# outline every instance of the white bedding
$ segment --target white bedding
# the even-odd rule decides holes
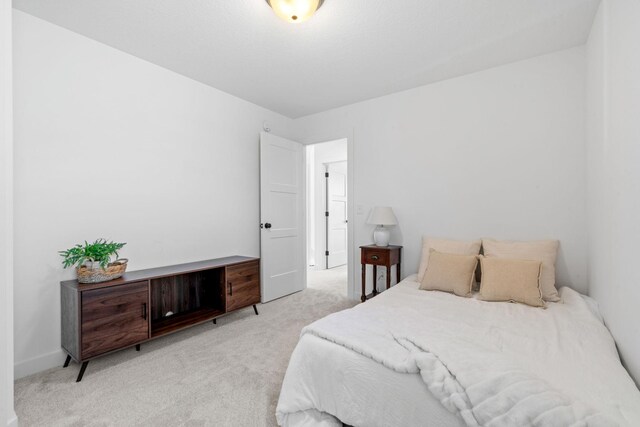
[[[279,424],[289,426],[343,426],[339,419],[353,426],[408,426],[459,427],[465,425],[462,419],[445,408],[431,393],[418,375],[397,372],[357,353],[311,334],[304,334],[292,356],[285,386],[282,391],[278,410],[282,415]]]
[[[409,278],[376,298],[349,310],[331,315],[305,328],[290,363],[284,382],[277,410],[278,422],[284,426],[317,425],[340,425],[339,421],[355,426],[434,425],[475,425],[640,425],[640,393],[620,363],[610,334],[581,296],[567,287],[560,290],[564,304],[550,304],[547,310],[506,303],[493,303],[457,297],[446,293],[419,291],[417,282]]]

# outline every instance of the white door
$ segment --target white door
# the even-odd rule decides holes
[[[267,302],[304,289],[305,285],[304,280],[305,255],[303,234],[304,230],[304,181],[303,146],[296,142],[263,132],[260,137],[261,215],[261,286],[262,302]]]
[[[327,219],[327,268],[332,268],[343,265],[347,263],[347,189],[347,161],[339,162],[327,164],[327,210],[329,213]]]

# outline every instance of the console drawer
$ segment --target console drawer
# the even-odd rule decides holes
[[[82,302],[81,306],[82,326],[81,354],[83,359],[136,344],[149,338],[148,303],[149,296],[148,289],[148,282],[134,283],[82,292]]]
[[[260,292],[260,266],[259,261],[252,261],[246,263],[229,266],[226,271],[226,310],[227,312],[251,305],[259,303],[261,299]]]

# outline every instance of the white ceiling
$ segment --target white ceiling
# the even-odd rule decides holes
[[[14,7],[269,109],[294,118],[530,57],[582,44],[586,41],[599,0],[328,0],[313,18],[302,24],[290,24],[278,19],[263,0],[13,0]]]

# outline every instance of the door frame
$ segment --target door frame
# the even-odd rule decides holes
[[[330,212],[329,197],[329,177],[328,175],[330,166],[334,164],[346,162],[347,164],[347,170],[349,163],[348,157],[346,161],[335,161],[323,163],[325,170],[325,183],[324,190],[325,212]],[[325,234],[324,238],[325,242],[325,253],[324,257],[325,269],[329,269],[329,256],[325,254],[329,251],[329,240],[330,220],[330,216],[325,216]],[[347,208],[348,210],[349,196],[350,192],[349,188],[349,184],[347,180]],[[349,221],[347,217],[347,233],[349,233]],[[349,247],[347,242],[346,252],[349,253]]]
[[[0,342],[4,343],[0,350],[0,417],[0,423],[9,427],[18,425],[18,420],[14,408],[14,283],[14,222],[13,218],[14,206],[14,162],[13,158],[14,148],[13,113],[13,66],[12,21],[13,17],[12,6],[10,0],[0,0],[0,140],[0,201],[0,232],[5,236],[0,243]]]
[[[348,231],[347,251],[348,275],[348,288],[347,290],[348,298],[352,300],[358,300],[355,277],[356,272],[355,260],[357,260],[357,249],[354,244],[355,240],[355,206],[354,165],[355,161],[354,154],[354,130],[351,128],[340,131],[321,133],[293,138],[293,140],[301,143],[306,146],[344,139],[347,139],[347,186],[348,190],[347,209]],[[304,168],[305,168],[303,189],[305,200],[308,196],[306,191],[307,187],[307,153],[304,149]],[[305,216],[303,237],[305,252],[308,244],[307,237],[308,230],[306,218],[307,214],[307,204],[305,201]],[[304,268],[304,273],[305,287],[308,279],[307,274],[308,268]]]

